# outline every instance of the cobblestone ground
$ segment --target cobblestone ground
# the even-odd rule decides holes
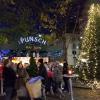
[[[96,90],[84,89],[74,88],[74,100],[100,100],[100,90]],[[65,97],[60,99],[58,96],[49,96],[48,95],[47,100],[72,100],[70,98],[70,94],[69,96],[66,92],[65,94],[66,96]]]

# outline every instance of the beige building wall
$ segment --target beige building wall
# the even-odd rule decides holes
[[[71,65],[75,66],[77,59],[77,58],[79,54],[79,40],[77,39],[74,40],[76,41],[71,41],[69,44],[67,51],[68,64]],[[77,52],[76,53],[74,56],[73,52]]]

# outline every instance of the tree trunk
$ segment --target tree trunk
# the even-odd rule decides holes
[[[68,59],[68,57],[67,52],[70,41],[71,37],[70,39],[70,35],[64,34],[63,42],[63,46],[64,56],[64,60],[67,61]]]

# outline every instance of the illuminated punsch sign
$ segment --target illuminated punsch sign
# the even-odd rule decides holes
[[[38,43],[43,45],[47,45],[47,41],[41,38],[41,37],[32,36],[28,36],[26,37],[20,37],[20,40],[18,42],[19,44],[32,43]]]

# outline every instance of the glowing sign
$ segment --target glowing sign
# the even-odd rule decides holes
[[[28,36],[26,37],[20,37],[20,40],[18,42],[19,44],[30,43],[38,43],[44,45],[48,44],[46,43],[48,42],[40,37]]]

